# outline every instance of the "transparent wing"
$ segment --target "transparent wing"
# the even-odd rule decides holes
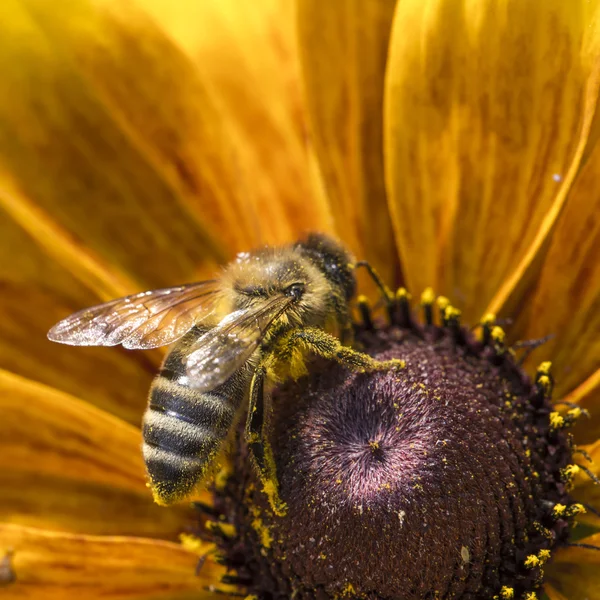
[[[144,292],[132,295],[79,311],[56,324],[48,333],[48,338],[53,341],[78,346],[112,346],[120,344],[129,349],[147,349],[167,345],[179,339],[196,324],[211,314],[219,297],[219,287],[216,279],[174,287]]]
[[[292,300],[286,296],[278,296],[267,301],[262,305],[245,310],[236,311],[228,315],[195,342],[191,348],[186,362],[189,386],[206,391],[211,390],[225,382],[234,372],[241,368],[259,346],[274,320],[286,311]]]

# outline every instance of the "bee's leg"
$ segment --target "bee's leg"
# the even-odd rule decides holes
[[[366,261],[360,261],[355,264],[355,269],[361,267],[365,268],[368,273],[375,283],[381,292],[386,308],[390,322],[394,322],[395,297],[393,293],[383,281],[375,269]]]
[[[274,513],[279,516],[284,516],[287,511],[287,505],[279,498],[279,483],[277,477],[276,468],[271,446],[265,434],[267,418],[267,411],[270,398],[265,391],[266,368],[260,364],[255,371],[250,384],[248,412],[245,429],[246,438],[252,461],[257,469],[262,485]]]
[[[292,330],[284,334],[281,344],[291,350],[299,345],[309,351],[324,358],[338,362],[355,371],[362,372],[405,367],[405,361],[398,359],[393,359],[386,361],[378,361],[366,354],[355,350],[342,344],[339,339],[320,329],[312,327]]]

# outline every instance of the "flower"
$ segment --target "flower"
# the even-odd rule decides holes
[[[265,0],[245,4],[227,0],[170,3],[159,0],[47,3],[37,0],[10,0],[1,6],[0,178],[2,273],[0,472],[0,580],[6,597],[114,597],[202,596],[204,587],[217,584],[222,571],[210,556],[196,577],[196,559],[207,551],[192,538],[176,539],[195,517],[186,507],[164,509],[153,505],[145,485],[138,428],[151,378],[158,368],[161,354],[57,347],[44,340],[48,327],[72,311],[131,292],[205,278],[238,250],[295,239],[307,228],[337,233],[358,256],[370,259],[387,282],[401,283],[416,294],[431,286],[461,309],[464,322],[477,323],[487,312],[512,320],[505,344],[555,334],[525,365],[533,374],[536,360],[552,359],[555,397],[591,411],[575,428],[576,439],[596,462],[580,464],[599,474],[600,390],[598,174],[600,170],[597,114],[600,23],[596,3],[430,0],[366,3],[298,1],[294,17],[291,4]],[[552,600],[593,598],[599,552],[578,546],[559,548],[545,568],[545,591]],[[584,503],[599,506],[600,492],[581,470],[572,496]],[[600,546],[599,520],[588,512],[582,544]],[[500,589],[500,598],[511,598],[510,588]],[[556,412],[554,424],[569,416]],[[471,561],[469,548],[460,557]]]

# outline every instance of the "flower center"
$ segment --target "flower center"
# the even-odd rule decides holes
[[[216,535],[225,562],[238,572],[234,580],[258,598],[333,598],[348,597],[398,599],[460,598],[533,600],[543,580],[543,567],[554,547],[567,541],[570,520],[579,509],[569,501],[568,482],[572,451],[567,434],[560,428],[567,422],[553,410],[548,397],[551,380],[544,364],[534,383],[516,364],[512,352],[504,348],[502,331],[485,323],[482,343],[457,324],[456,315],[445,307],[443,326],[433,326],[430,307],[425,309],[427,325],[418,325],[410,318],[400,318],[390,325],[373,327],[369,320],[357,329],[357,341],[364,351],[380,360],[400,358],[406,362],[406,369],[352,374],[342,366],[315,360],[308,377],[288,382],[275,391],[269,437],[275,458],[281,496],[288,507],[286,516],[275,516],[248,460],[246,447],[240,442],[235,453],[233,475],[215,497],[215,507],[235,530],[235,535]]]

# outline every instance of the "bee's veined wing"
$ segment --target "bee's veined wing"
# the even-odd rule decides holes
[[[120,344],[129,349],[147,349],[167,345],[179,339],[196,324],[210,315],[219,296],[219,287],[216,279],[173,287],[139,293],[79,311],[56,324],[48,333],[48,338],[53,341],[78,346],[112,346]]]
[[[259,346],[274,320],[284,313],[291,303],[291,298],[282,295],[273,298],[259,306],[248,309],[236,311],[228,315],[195,342],[191,348],[186,362],[188,383],[193,388],[205,391],[211,390],[223,383],[245,363]]]

